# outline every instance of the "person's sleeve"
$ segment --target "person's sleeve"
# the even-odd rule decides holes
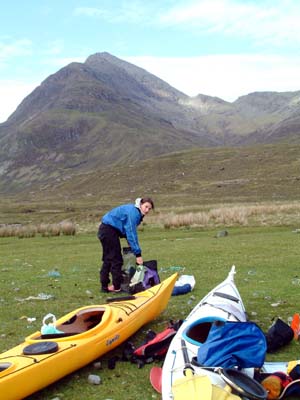
[[[141,255],[141,249],[138,241],[137,230],[137,226],[138,224],[137,219],[134,213],[132,212],[127,214],[129,215],[128,216],[125,224],[124,227],[126,234],[126,238],[132,250],[136,257],[140,257]]]

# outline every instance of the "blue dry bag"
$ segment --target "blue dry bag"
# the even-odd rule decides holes
[[[254,322],[233,322],[229,321],[223,322],[219,321],[214,323],[210,329],[207,339],[198,349],[197,361],[204,366],[230,368],[238,367],[239,368],[258,368],[262,366],[264,362],[267,348],[265,336],[261,329]]]

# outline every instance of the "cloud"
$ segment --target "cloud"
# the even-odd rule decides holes
[[[97,18],[106,18],[108,17],[110,13],[103,9],[91,7],[78,7],[74,9],[73,14],[75,16],[81,16]]]
[[[259,2],[250,1],[228,0],[193,0],[178,3],[173,7],[163,12],[159,17],[159,23],[164,26],[180,27],[186,30],[192,31],[196,34],[209,33],[207,34],[217,33],[228,36],[248,37],[256,41],[256,45],[263,41],[263,44],[270,43],[274,45],[279,45],[291,41],[295,44],[300,44],[300,9],[298,0],[263,0]]]
[[[49,43],[48,44],[43,52],[43,54],[56,56],[62,53],[64,49],[64,44],[63,40],[55,40]]]
[[[114,3],[114,5],[107,8],[101,7],[78,7],[74,9],[73,14],[75,16],[83,16],[93,18],[102,19],[107,21],[111,23],[118,23],[123,22],[131,24],[140,24],[149,23],[157,18],[157,10],[155,13],[155,4],[151,3],[147,4],[143,1],[135,0],[131,0],[129,1],[123,1],[118,4]]]
[[[300,43],[300,13],[299,0],[263,0],[259,1],[249,0],[183,0],[163,2],[154,0],[148,3],[136,0],[118,2],[112,7],[78,7],[74,9],[73,15],[79,17],[97,18],[113,24],[124,22],[141,26],[151,26],[155,29],[166,29],[173,28],[188,32],[196,37],[204,34],[209,35],[217,35],[221,37],[245,39],[250,40],[253,44],[262,48],[270,45],[281,47],[287,46],[296,48]]]
[[[0,80],[1,93],[0,100],[0,123],[5,121],[15,110],[25,97],[31,93],[35,88],[38,84],[34,83],[30,83],[19,81],[14,81]]]
[[[3,37],[0,42],[0,63],[4,63],[8,60],[14,57],[24,56],[33,54],[32,53],[32,44],[31,40],[25,38],[16,40],[12,40],[11,38],[7,38],[3,39]]]

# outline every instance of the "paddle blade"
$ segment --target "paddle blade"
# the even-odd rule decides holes
[[[199,375],[193,375],[193,373],[190,369],[186,371],[186,376],[182,378],[177,379],[172,386],[172,392],[175,400],[187,399],[191,399],[212,400],[212,384],[208,376],[204,375],[203,376]]]
[[[150,381],[153,388],[159,393],[163,392],[162,391],[162,368],[158,367],[152,367],[150,371]]]
[[[212,396],[211,400],[240,400],[241,398],[241,397],[231,393],[231,389],[228,385],[224,388],[219,387],[215,385],[213,385]]]

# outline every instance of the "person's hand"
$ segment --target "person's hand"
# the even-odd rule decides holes
[[[136,257],[136,263],[139,265],[143,265],[143,259],[140,255],[140,257]]]

